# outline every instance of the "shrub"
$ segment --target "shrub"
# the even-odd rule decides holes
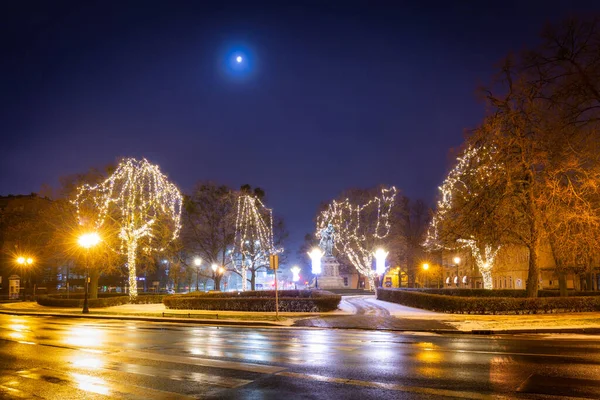
[[[407,291],[431,294],[452,296],[465,297],[501,297],[524,298],[526,297],[526,290],[522,289],[480,289],[458,288],[432,289],[426,288],[403,288],[400,290]],[[587,296],[600,296],[600,291],[593,291],[587,292],[570,290],[568,292],[568,296],[582,297]],[[560,291],[551,289],[549,290],[538,290],[538,297],[560,297]]]
[[[230,292],[196,293],[166,297],[163,302],[168,309],[175,309],[211,310],[228,311],[275,311],[275,291],[248,291],[246,292]],[[286,312],[322,312],[336,310],[342,297],[327,291],[290,290],[279,292],[279,311]]]
[[[525,314],[573,312],[600,311],[600,297],[551,297],[535,298],[513,297],[478,297],[452,296],[400,289],[378,289],[377,298],[381,300],[392,302],[412,307],[447,313],[488,314]]]
[[[37,303],[43,306],[60,307],[73,307],[71,308],[83,307],[84,298],[68,298],[70,299],[45,296],[37,296]],[[115,297],[109,297],[94,299],[88,299],[88,308],[98,308],[115,306],[129,303],[129,296],[123,296]]]

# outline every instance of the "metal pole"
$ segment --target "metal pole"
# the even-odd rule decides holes
[[[278,321],[278,291],[277,274],[277,269],[275,269],[275,293],[276,311],[276,318]]]
[[[199,267],[197,267],[197,274],[196,287],[196,291],[199,291]]]
[[[82,313],[84,314],[88,314],[89,313],[88,302],[88,284],[89,274],[88,255],[89,251],[86,251],[86,273],[84,291],[84,300]]]

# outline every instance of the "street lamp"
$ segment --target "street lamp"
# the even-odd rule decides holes
[[[298,266],[294,266],[289,270],[291,271],[293,275],[292,280],[294,283],[295,290],[297,290],[297,282],[299,281],[300,277],[299,278],[299,273],[301,270]]]
[[[321,263],[321,259],[323,255],[323,253],[321,249],[317,247],[314,247],[308,255],[311,259],[312,263],[312,272],[315,276],[315,289],[318,289],[318,275],[322,272]]]
[[[20,256],[16,258],[16,262],[22,269],[22,274],[25,276],[27,273],[30,277],[30,271],[29,273],[22,268],[26,267],[31,267],[34,261],[31,257]],[[25,287],[27,286],[28,280],[25,280]],[[35,289],[34,291],[34,297],[35,295]]]
[[[78,240],[78,244],[82,247],[86,249],[86,274],[84,290],[84,301],[83,306],[82,313],[86,314],[89,313],[88,302],[88,296],[89,274],[89,252],[90,248],[96,246],[100,242],[100,238],[98,234],[94,232],[81,235]]]
[[[386,258],[389,253],[384,250],[385,249],[380,248],[375,251],[374,255],[376,259],[376,273],[379,277],[379,286],[382,287],[383,282],[383,276],[385,272],[386,268],[385,263]]]
[[[422,266],[422,267],[425,272],[425,282],[426,282],[425,286],[428,287],[428,275],[429,265],[428,263],[424,263]]]
[[[221,267],[216,264],[212,264],[211,266],[212,272],[213,270],[215,288],[213,289],[220,291],[220,280],[222,275],[224,274],[225,270],[221,265]]]
[[[456,286],[459,287],[460,280],[459,275],[459,265],[461,261],[460,257],[456,256],[453,259],[454,264],[455,264],[457,269]]]
[[[196,267],[197,271],[196,290],[197,291],[199,291],[199,273],[200,267],[202,260],[198,257],[197,256],[194,260],[194,264]]]

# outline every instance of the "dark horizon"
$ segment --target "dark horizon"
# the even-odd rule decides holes
[[[130,1],[123,5],[94,2],[22,3],[2,6],[2,107],[1,116],[4,144],[0,150],[0,195],[36,193],[44,183],[57,187],[59,177],[110,164],[122,157],[144,157],[156,164],[186,193],[199,180],[211,180],[238,189],[243,183],[264,188],[268,206],[284,219],[291,234],[286,247],[292,260],[305,234],[314,231],[313,219],[320,203],[332,199],[344,189],[382,184],[395,185],[403,195],[432,204],[451,160],[450,150],[462,144],[463,132],[479,124],[486,108],[476,94],[479,87],[489,83],[505,55],[536,43],[544,24],[598,9],[594,2],[547,2],[484,4],[437,7],[368,6],[366,2],[301,2],[294,5],[196,4],[161,5]],[[235,54],[243,55],[242,67],[230,61]]]

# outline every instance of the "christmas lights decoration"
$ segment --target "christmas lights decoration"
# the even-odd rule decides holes
[[[346,257],[361,275],[367,277],[371,288],[375,287],[374,282],[373,259],[374,255],[373,249],[369,247],[370,242],[387,237],[391,227],[389,219],[397,191],[396,187],[392,186],[388,188],[382,188],[380,196],[376,196],[363,205],[354,205],[347,199],[341,202],[335,200],[329,204],[327,209],[321,213],[317,220],[317,238],[320,238],[320,231],[331,223],[335,229],[336,237],[334,244],[335,249]],[[370,220],[365,216],[376,209],[376,218]]]
[[[273,221],[272,210],[266,207],[255,195],[239,195],[237,203],[236,226],[234,245],[234,249],[231,253],[232,261],[235,271],[241,275],[242,279],[242,290],[247,291],[247,277],[248,267],[257,267],[269,265],[269,255],[283,252],[283,248],[276,248],[274,244],[273,231]]]
[[[483,252],[480,248],[480,244],[474,237],[462,238],[457,239],[453,245],[448,246],[444,244],[440,237],[441,226],[447,218],[452,218],[451,214],[457,198],[468,201],[474,198],[479,194],[466,182],[473,182],[477,186],[484,187],[493,175],[503,173],[503,169],[491,162],[494,149],[492,148],[469,146],[457,160],[456,164],[439,188],[441,196],[437,203],[436,211],[429,225],[424,246],[432,250],[456,250],[462,248],[469,248],[482,276],[485,289],[493,289],[491,272],[494,265],[495,257],[502,246],[483,245]]]
[[[136,261],[138,248],[148,252],[163,249],[156,246],[158,241],[158,231],[169,232],[168,241],[178,238],[181,227],[182,196],[177,187],[162,174],[158,166],[150,163],[145,159],[126,158],[119,164],[113,174],[104,181],[96,185],[84,185],[79,188],[77,196],[73,202],[76,206],[79,223],[83,225],[84,221],[84,209],[90,210],[98,217],[92,222],[96,229],[115,223],[121,245],[117,251],[127,256],[127,265],[129,273],[129,292],[132,299],[137,297]]]

